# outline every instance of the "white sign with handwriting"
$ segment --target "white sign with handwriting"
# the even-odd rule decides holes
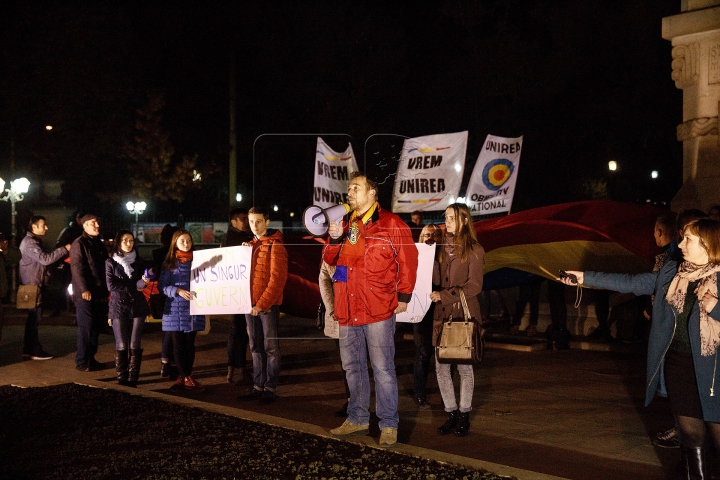
[[[190,311],[191,315],[240,314],[250,313],[252,307],[251,302],[250,276],[252,247],[247,246],[236,246],[230,247],[193,251],[190,288],[194,298],[191,304]]]

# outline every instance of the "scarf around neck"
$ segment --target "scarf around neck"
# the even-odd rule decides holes
[[[681,263],[676,274],[671,283],[666,296],[666,301],[679,312],[683,311],[689,283],[697,281],[697,285],[694,292],[697,296],[699,301],[701,352],[702,356],[710,356],[715,354],[720,343],[720,322],[710,317],[702,304],[702,297],[709,291],[714,297],[718,298],[717,279],[717,273],[720,269],[720,264],[709,263],[704,265],[697,265],[686,261]]]
[[[120,255],[116,252],[113,256],[113,260],[117,262],[123,269],[129,278],[131,278],[133,271],[132,264],[136,258],[136,251],[134,250],[124,255]]]
[[[183,263],[190,261],[192,261],[193,257],[193,253],[192,251],[186,252],[180,251],[182,250],[177,250],[176,253],[176,257],[178,261],[178,262]]]

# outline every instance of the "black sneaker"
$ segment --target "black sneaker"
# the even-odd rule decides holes
[[[253,385],[246,394],[238,396],[237,399],[240,401],[259,400],[263,394],[263,390],[256,389]]]
[[[424,410],[432,408],[431,407],[426,398],[421,397],[417,397],[415,398],[414,399],[415,403],[417,404],[419,408]]]
[[[276,397],[276,393],[270,390],[266,389],[261,393],[259,400],[260,405],[261,404],[269,404],[275,401]]]
[[[83,372],[90,372],[91,370],[90,365],[88,364],[80,364],[76,365],[76,370]]]
[[[54,357],[43,350],[39,350],[39,351],[32,354],[28,357],[32,360],[48,360],[53,358]]]

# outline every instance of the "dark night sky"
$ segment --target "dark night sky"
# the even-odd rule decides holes
[[[330,145],[342,151],[350,137],[362,168],[380,179],[394,174],[401,137],[371,135],[381,133],[415,136],[469,130],[467,176],[487,134],[525,137],[514,210],[587,198],[581,186],[586,181],[607,179],[612,197],[625,200],[670,199],[681,185],[681,144],[675,140],[675,127],[681,120],[681,94],[670,78],[670,43],[660,38],[662,17],[679,13],[679,0],[653,0],[585,2],[549,0],[487,0],[470,3],[457,0],[426,6],[401,3],[241,2],[74,2],[29,2],[3,8],[0,26],[0,177],[10,179],[10,139],[14,140],[16,175],[65,180],[64,197],[70,205],[97,205],[96,191],[114,192],[118,199],[102,209],[121,212],[128,186],[123,145],[132,138],[136,109],[146,102],[148,91],[164,91],[163,129],[169,134],[178,160],[185,154],[198,154],[201,169],[214,165],[216,173],[205,177],[203,189],[190,195],[182,205],[155,203],[156,214],[223,218],[227,205],[228,102],[228,65],[232,58],[237,63],[239,184],[256,203],[275,203],[298,212],[310,203],[315,136],[290,134],[342,133],[348,136],[325,137]],[[607,160],[617,159],[622,169],[609,179]],[[37,194],[28,196],[27,207],[43,202]],[[651,183],[650,170],[658,169],[661,178]],[[391,185],[382,191],[387,206]],[[43,129],[48,122],[56,127],[49,133]]]

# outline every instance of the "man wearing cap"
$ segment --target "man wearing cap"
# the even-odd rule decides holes
[[[94,356],[97,352],[99,333],[104,329],[108,311],[108,291],[105,278],[105,264],[108,254],[100,236],[99,217],[93,214],[86,214],[80,219],[83,227],[83,234],[73,242],[70,250],[73,298],[76,306],[77,330],[77,351],[75,361],[77,370],[87,372],[104,369],[105,365],[95,360]]]
[[[41,297],[45,293],[44,288],[46,281],[46,270],[48,266],[65,257],[70,249],[71,245],[67,244],[48,252],[43,248],[41,237],[45,235],[48,229],[45,218],[41,216],[32,216],[29,222],[26,235],[21,242],[19,248],[22,256],[19,265],[20,279],[23,285],[38,285],[41,289]],[[29,310],[24,335],[23,357],[35,360],[46,360],[51,359],[52,355],[46,353],[39,342],[38,329],[42,315],[42,304]]]

